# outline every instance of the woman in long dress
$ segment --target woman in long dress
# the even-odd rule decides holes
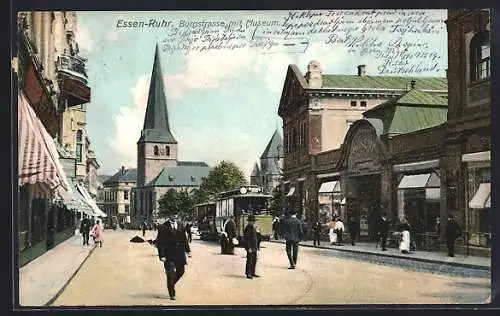
[[[410,241],[411,243],[410,234],[410,228],[408,224],[403,224],[402,227],[402,231],[401,235],[402,239],[399,246],[400,251],[404,254],[405,254],[409,253],[410,249]]]
[[[337,241],[337,234],[335,232],[335,224],[336,220],[334,219],[331,220],[328,225],[329,227],[329,236],[330,242],[332,245],[336,243]]]
[[[103,230],[99,220],[98,219],[92,230],[93,235],[95,244],[96,243],[99,243],[100,247],[102,247],[103,235]]]

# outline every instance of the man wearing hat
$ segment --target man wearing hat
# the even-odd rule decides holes
[[[284,231],[286,243],[286,251],[288,259],[289,259],[290,265],[289,269],[295,269],[297,262],[298,251],[298,247],[299,243],[302,238],[304,233],[303,230],[302,223],[297,217],[295,211],[292,211],[290,217],[285,220],[285,227]]]
[[[167,280],[167,289],[171,300],[175,300],[175,285],[183,275],[185,271],[185,265],[187,264],[186,253],[190,256],[190,249],[186,234],[184,225],[178,221],[178,217],[176,214],[172,214],[159,228],[157,237],[155,243],[157,245],[159,258],[163,262]]]
[[[254,225],[256,220],[254,215],[249,215],[247,219],[247,225],[244,229],[245,247],[247,252],[246,261],[246,267],[245,274],[248,279],[252,279],[254,277],[260,277],[255,273],[257,258],[258,242],[257,237],[257,233]]]

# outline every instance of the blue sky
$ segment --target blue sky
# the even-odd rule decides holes
[[[361,55],[359,51],[351,53],[344,43],[327,44],[327,39],[331,34],[303,35],[296,42],[308,41],[307,50],[299,52],[283,49],[271,52],[260,47],[229,50],[225,49],[184,52],[162,52],[161,57],[171,129],[179,144],[179,160],[205,161],[212,166],[225,159],[234,161],[248,175],[276,128],[281,130],[282,122],[277,114],[277,110],[288,65],[294,63],[305,73],[308,62],[314,59],[321,63],[324,74],[355,74],[357,65],[366,64],[367,75],[378,75],[378,65],[383,61],[372,54]],[[87,112],[87,130],[100,165],[99,174],[113,174],[122,165],[136,168],[136,144],[142,127],[156,42],[162,43],[172,32],[171,28],[138,27],[117,28],[118,21],[147,21],[151,19],[171,21],[173,26],[179,26],[180,21],[237,21],[241,19],[246,38],[241,41],[245,43],[255,29],[252,25],[265,21],[282,21],[289,15],[289,11],[217,12],[78,12],[78,25],[77,38],[82,52],[88,59],[89,82],[92,89],[92,99]],[[429,43],[427,50],[434,52],[440,57],[437,70],[410,75],[444,76],[447,65],[447,37],[445,24],[446,10],[431,10],[423,15],[442,22],[433,23],[439,31],[432,34],[418,34],[418,41],[425,41]],[[416,41],[417,37],[411,34],[391,33],[387,27],[385,31],[353,32],[353,36],[376,36],[384,45],[397,38]],[[264,27],[257,30],[278,30],[282,27]],[[290,22],[298,23],[308,21],[296,19]],[[336,13],[345,20],[355,20]],[[335,34],[344,34],[342,30],[337,30]],[[314,11],[322,14],[324,19],[326,12]],[[170,45],[176,41],[169,40]]]

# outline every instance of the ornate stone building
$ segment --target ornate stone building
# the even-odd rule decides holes
[[[412,89],[412,77],[373,76],[367,76],[365,71],[366,65],[358,65],[355,75],[335,74],[323,74],[320,63],[312,60],[308,66],[307,71],[304,76],[296,65],[289,65],[279,106],[278,113],[283,120],[284,150],[284,182],[288,208],[294,208],[302,215],[308,217],[317,217],[317,207],[316,182],[316,177],[312,175],[312,170],[316,169],[314,156],[326,152],[333,151],[341,147],[348,129],[355,121],[363,118],[363,113],[384,102],[402,95]],[[440,96],[447,96],[446,78],[418,77],[417,86],[422,92]],[[325,180],[334,180],[338,174],[326,172],[317,176]]]
[[[268,143],[260,158],[260,164],[255,163],[254,168],[251,174],[250,184],[259,186],[263,188],[265,193],[269,193],[280,183],[280,179],[282,175],[283,145],[283,140],[278,130],[276,129]]]
[[[490,249],[490,239],[491,235],[490,218],[491,197],[490,195],[491,171],[491,85],[490,78],[491,74],[490,55],[490,12],[486,9],[449,9],[446,23],[448,31],[448,72],[449,104],[448,121],[446,129],[446,153],[443,168],[444,180],[446,184],[447,206],[443,211],[443,217],[448,213],[454,214],[466,232],[469,248],[474,249],[482,248]]]
[[[157,218],[158,200],[170,189],[190,191],[200,186],[202,182],[208,175],[210,168],[205,162],[178,161],[178,143],[172,134],[170,129],[169,120],[160,60],[159,48],[156,46],[152,73],[144,122],[140,137],[137,143],[137,187],[132,190],[132,225],[137,226],[143,221],[152,222]]]

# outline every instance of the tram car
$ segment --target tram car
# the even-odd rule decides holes
[[[272,195],[268,195],[263,193],[261,188],[257,186],[243,186],[236,189],[220,193],[217,199],[214,201],[196,205],[198,217],[198,224],[200,228],[200,238],[203,240],[219,240],[222,233],[224,221],[232,215],[236,223],[238,244],[243,246],[244,238],[243,230],[247,224],[247,217],[252,214],[256,217],[256,226],[262,240],[269,241],[272,234],[272,217],[269,212],[269,206]]]
[[[216,207],[216,202],[207,202],[195,205],[196,215],[197,213],[197,219],[198,233],[201,240],[218,240],[218,236],[216,227],[215,223]]]

